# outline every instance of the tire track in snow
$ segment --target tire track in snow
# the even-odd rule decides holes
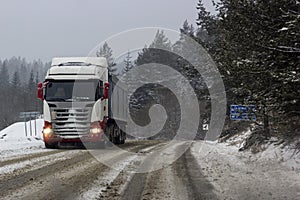
[[[191,152],[190,148],[172,165],[172,167],[176,177],[177,176],[180,183],[179,184],[179,188],[181,188],[185,189],[186,193],[187,196],[184,198],[189,199],[201,200],[212,199],[217,199],[217,197],[215,193],[214,194],[214,189],[213,185],[209,182],[201,172],[202,171],[197,161],[194,157]]]
[[[0,167],[2,167],[6,165],[10,165],[13,164],[18,163],[29,160],[36,158],[47,156],[54,154],[56,154],[61,152],[64,150],[53,150],[49,151],[43,152],[29,154],[25,156],[20,156],[16,158],[4,160],[3,159],[0,163]]]
[[[119,191],[121,197],[118,198],[114,197],[110,197],[109,199],[135,200],[136,199],[154,199],[157,198],[152,196],[155,193],[159,193],[163,194],[167,193],[162,188],[158,188],[157,185],[158,181],[160,180],[162,176],[164,177],[165,168],[169,166],[168,162],[174,158],[175,151],[178,147],[183,146],[187,143],[184,142],[177,142],[177,143],[170,145],[167,143],[158,145],[151,153],[145,155],[145,156],[135,167],[138,172],[141,168],[143,172],[148,170],[149,172],[131,174],[127,181],[126,187],[121,191]],[[164,184],[169,184],[168,182]],[[116,196],[115,194],[112,195]],[[161,196],[164,197],[164,195]]]
[[[126,179],[124,173],[120,175],[119,180],[113,182],[112,187],[108,194],[100,196],[99,199],[109,199],[114,200],[118,199],[127,200],[144,199],[142,200],[163,199],[216,199],[213,189],[213,187],[205,178],[201,173],[201,169],[195,159],[191,154],[189,146],[192,144],[189,142],[179,142],[174,145],[148,155],[136,166],[136,168],[148,166],[148,169],[156,169],[157,164],[158,162],[167,164],[166,160],[173,160],[178,157],[176,161],[157,170],[144,173],[138,173],[132,174]],[[125,183],[126,185],[122,191],[116,189],[119,185]]]
[[[58,194],[60,194],[59,198],[68,199],[73,199],[88,190],[92,183],[103,176],[106,176],[111,169],[103,164],[99,163],[95,158],[90,155],[88,151],[75,154],[73,157],[50,164],[37,169],[22,173],[22,168],[19,173],[14,172],[13,174],[5,178],[0,179],[0,197],[7,197],[10,199],[16,199],[20,198],[25,199],[57,199]],[[118,163],[127,159],[120,150],[119,153],[107,149],[102,152],[112,163]],[[130,142],[125,145],[120,145],[121,148],[135,152],[158,143],[143,144],[143,142]],[[101,191],[99,191],[98,196]]]
[[[44,177],[53,175],[59,170],[63,168],[65,169],[69,169],[71,168],[77,163],[83,162],[89,159],[92,159],[91,155],[87,152],[85,153],[73,156],[73,157],[65,159],[66,160],[56,162],[42,167],[34,170],[28,170],[30,171],[25,170],[25,172],[20,169],[13,173],[3,177],[1,177],[0,182],[0,197],[2,197],[16,190],[29,184],[33,181],[38,180],[42,181]]]

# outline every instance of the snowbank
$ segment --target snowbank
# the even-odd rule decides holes
[[[300,186],[300,153],[295,151],[291,146],[276,145],[275,141],[272,141],[264,146],[265,150],[258,153],[254,154],[247,150],[243,151],[239,151],[239,147],[242,142],[241,138],[236,138],[234,144],[227,142],[228,143],[206,142],[195,142],[191,150],[192,153],[201,168],[201,172],[209,181],[214,187],[216,193],[220,199],[299,199],[300,194],[299,190]],[[240,141],[241,143],[235,142]]]
[[[272,161],[276,161],[282,165],[288,167],[289,169],[296,170],[300,170],[300,151],[296,149],[295,149],[293,144],[287,146],[283,144],[277,145],[278,141],[276,143],[276,140],[274,141],[271,140],[268,144],[261,146],[264,150],[258,153],[253,156],[254,161],[263,162]]]
[[[25,154],[38,151],[40,149],[44,148],[44,144],[42,140],[42,135],[43,119],[37,119],[36,122],[36,126],[34,120],[26,122],[27,130],[27,135],[26,137],[25,127],[25,123],[23,122],[19,122],[15,123],[1,131],[0,132],[0,159],[6,158],[14,155]],[[30,122],[31,124],[31,128],[32,132],[30,134]]]
[[[289,145],[284,145],[278,138],[272,137],[267,144],[261,145],[259,153],[253,154],[248,151],[243,152],[242,154],[247,155],[249,161],[258,162],[264,162],[275,161],[280,164],[287,167],[292,170],[300,170],[300,151],[294,148],[297,141]],[[223,152],[228,152],[229,149],[233,154],[243,147],[247,138],[251,136],[252,133],[250,129],[245,131],[230,138],[223,143],[214,143],[217,145],[216,148],[221,148]]]

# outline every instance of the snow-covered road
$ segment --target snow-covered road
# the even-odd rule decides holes
[[[51,150],[45,149],[39,134],[27,137],[24,134],[24,123],[17,123],[0,132],[0,199],[146,199],[251,199],[300,199],[300,156],[294,150],[272,143],[266,146],[266,150],[257,154],[253,154],[247,151],[243,152],[238,151],[237,139],[234,146],[224,143],[197,141],[178,141],[171,144],[166,141],[128,141],[118,149],[111,147],[104,149],[87,150],[83,149],[65,149]],[[41,132],[42,120],[38,120],[37,130]]]

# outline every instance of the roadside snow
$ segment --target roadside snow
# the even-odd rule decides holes
[[[246,138],[248,138],[251,134],[251,132],[249,128],[248,130],[241,133],[242,134],[237,134],[233,136],[227,140],[226,139],[226,143],[229,145],[232,145],[238,148],[239,148],[243,147],[246,140]]]
[[[15,123],[1,131],[0,132],[0,161],[8,157],[10,157],[22,154],[27,154],[44,150],[44,145],[42,139],[42,135],[43,119],[37,119],[36,122],[36,126],[34,120],[26,122],[27,129],[27,133],[28,135],[26,137],[25,130],[25,123],[23,122],[19,122]],[[31,125],[31,129],[32,131],[30,135],[30,123]],[[36,132],[35,131],[35,127],[36,127]]]
[[[192,154],[197,160],[202,170],[201,171],[214,186],[217,194],[222,199],[300,199],[300,194],[299,190],[300,186],[300,152],[296,153],[290,146],[284,147],[281,145],[275,145],[274,139],[268,144],[264,146],[265,150],[256,154],[253,154],[249,151],[238,152],[238,150],[241,146],[244,135],[242,135],[225,143],[209,142],[195,142],[191,150]],[[245,132],[246,136],[250,132]]]
[[[300,170],[300,152],[295,149],[293,144],[287,146],[281,143],[279,139],[272,137],[267,144],[261,146],[261,151],[255,154],[251,154],[251,153],[246,151],[241,154],[247,154],[250,160],[250,161],[257,162],[257,161],[262,162],[275,161],[284,166],[287,167],[292,170]],[[224,148],[228,148],[233,147],[232,151],[237,151],[244,146],[246,139],[252,134],[251,130],[247,130],[230,138],[224,143],[219,143],[218,145],[219,147],[224,146]],[[214,143],[217,144],[217,142]]]

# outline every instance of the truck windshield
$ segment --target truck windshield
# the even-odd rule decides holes
[[[68,81],[64,80],[63,81],[53,80],[49,80],[46,87],[45,92],[45,100],[50,101],[95,101],[101,98],[103,92],[102,91],[102,81],[94,80],[72,80]]]

